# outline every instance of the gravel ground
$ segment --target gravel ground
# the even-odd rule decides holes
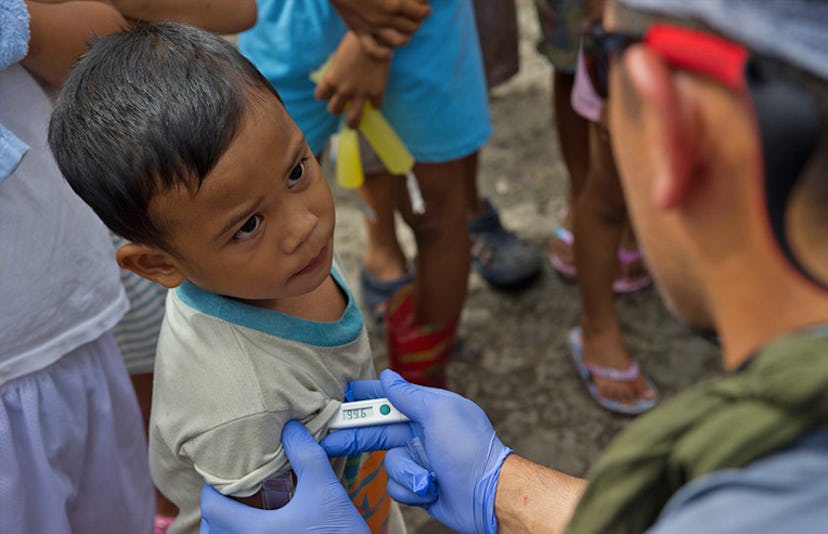
[[[489,415],[501,439],[524,457],[575,475],[583,475],[607,443],[631,419],[606,412],[592,402],[566,352],[566,332],[577,323],[580,307],[576,287],[560,280],[545,261],[543,274],[536,284],[518,294],[493,291],[475,274],[470,275],[468,297],[460,327],[459,344],[447,371],[450,388],[480,404]],[[481,154],[480,188],[498,207],[505,224],[529,240],[544,254],[553,230],[554,215],[564,202],[567,176],[559,151],[550,110],[551,70],[545,60],[534,51],[537,27],[532,0],[517,0],[521,39],[521,69],[518,75],[490,95],[495,132]],[[691,334],[665,310],[654,289],[616,300],[627,343],[665,398],[720,371],[715,349]],[[338,213],[337,246],[353,287],[357,288],[357,272],[364,235],[361,215],[353,194],[335,189]],[[418,508],[403,508],[410,533],[450,532]],[[387,366],[384,344],[371,333],[378,370]],[[413,253],[413,243],[407,228],[399,226],[406,250]]]

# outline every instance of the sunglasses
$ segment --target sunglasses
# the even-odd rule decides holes
[[[589,23],[582,32],[583,55],[587,74],[597,94],[607,100],[610,62],[632,45],[641,44],[656,52],[672,67],[703,75],[715,80],[739,94],[746,94],[752,101],[762,149],[765,205],[769,226],[783,255],[801,274],[822,288],[828,288],[828,280],[820,280],[803,265],[793,252],[785,227],[787,206],[798,179],[814,151],[824,126],[814,97],[799,84],[783,75],[766,60],[752,57],[745,47],[715,35],[668,24],[654,24],[642,35],[608,32],[598,23]]]
[[[714,35],[667,24],[654,24],[642,35],[636,35],[606,31],[600,23],[588,23],[582,33],[584,61],[589,78],[597,94],[605,100],[608,96],[609,67],[613,57],[618,56],[632,45],[642,43],[657,52],[672,66],[708,75],[718,80],[736,91],[745,90],[744,68],[748,58],[748,52],[744,47]]]

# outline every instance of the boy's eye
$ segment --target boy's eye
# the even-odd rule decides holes
[[[234,235],[234,239],[239,240],[244,240],[252,237],[259,228],[261,224],[262,219],[262,215],[254,215],[247,220],[244,224]]]
[[[305,173],[305,168],[308,157],[304,157],[293,169],[290,174],[288,178],[288,187],[291,188],[297,184],[301,180]]]

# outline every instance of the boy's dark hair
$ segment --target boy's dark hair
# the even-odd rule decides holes
[[[195,192],[234,138],[249,98],[256,93],[268,92],[278,96],[273,88],[254,66],[223,38],[191,26],[173,23],[141,24],[124,32],[96,39],[72,71],[56,103],[49,126],[49,144],[60,169],[72,188],[96,213],[113,232],[131,241],[167,248],[162,221],[153,221],[149,215],[150,200],[159,192],[181,185]]]

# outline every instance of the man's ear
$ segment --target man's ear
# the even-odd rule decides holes
[[[655,205],[662,209],[676,208],[688,197],[693,185],[693,175],[699,164],[701,142],[700,135],[700,117],[695,102],[679,84],[679,79],[659,54],[643,46],[638,46],[629,50],[623,57],[626,74],[641,106],[641,113],[645,127],[651,129],[647,138],[655,172],[652,194]]]
[[[130,270],[142,277],[153,281],[167,288],[174,288],[180,285],[186,278],[173,257],[168,253],[156,247],[133,243],[129,243],[119,247],[116,253],[117,262],[122,268]]]

